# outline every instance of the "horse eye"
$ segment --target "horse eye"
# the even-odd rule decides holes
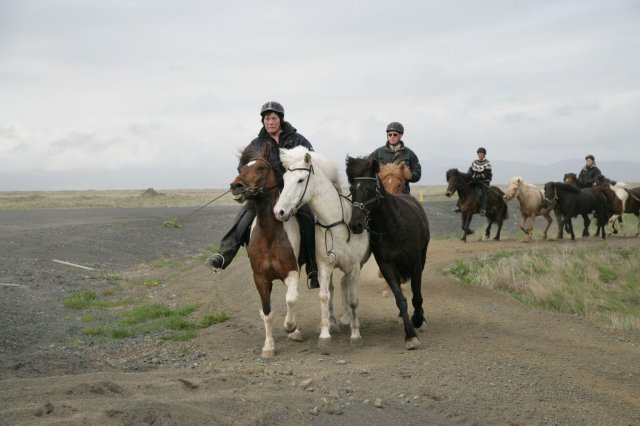
[[[303,183],[304,181],[304,179],[302,178],[300,178],[297,183]]]

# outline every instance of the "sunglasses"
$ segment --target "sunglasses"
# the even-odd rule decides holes
[[[387,135],[392,137],[396,137],[400,135],[399,133],[387,133]]]

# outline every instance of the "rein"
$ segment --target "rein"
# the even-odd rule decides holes
[[[312,174],[314,174],[313,165],[312,163],[309,168],[288,168],[288,171],[307,171],[308,173],[304,189],[299,201],[296,204],[293,210],[295,213],[302,206],[304,197],[308,188],[309,183],[311,175]]]
[[[354,180],[374,180],[376,183],[376,187],[375,196],[363,202],[353,202],[353,208],[358,208],[362,210],[365,214],[364,227],[371,235],[375,235],[381,238],[385,233],[390,231],[382,232],[378,232],[372,229],[370,225],[371,217],[370,219],[371,210],[367,207],[374,203],[379,205],[381,200],[385,198],[381,193],[380,180],[377,175],[374,177],[355,177]],[[395,221],[394,225],[397,225],[399,220],[399,211],[396,205],[395,212]]]

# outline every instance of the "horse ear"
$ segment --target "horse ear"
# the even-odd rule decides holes
[[[265,159],[269,159],[271,154],[271,144],[266,142],[263,148],[262,157]]]
[[[310,164],[311,162],[312,157],[311,156],[309,153],[306,153],[304,159],[305,164]]]
[[[373,159],[372,161],[371,159],[371,171],[373,175],[374,175],[378,174],[380,170],[380,166],[377,160]]]

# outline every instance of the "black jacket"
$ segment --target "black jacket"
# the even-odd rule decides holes
[[[586,166],[580,171],[578,178],[578,182],[585,188],[592,187],[594,183],[596,177],[602,174],[600,170],[597,166],[594,165],[590,167]]]

